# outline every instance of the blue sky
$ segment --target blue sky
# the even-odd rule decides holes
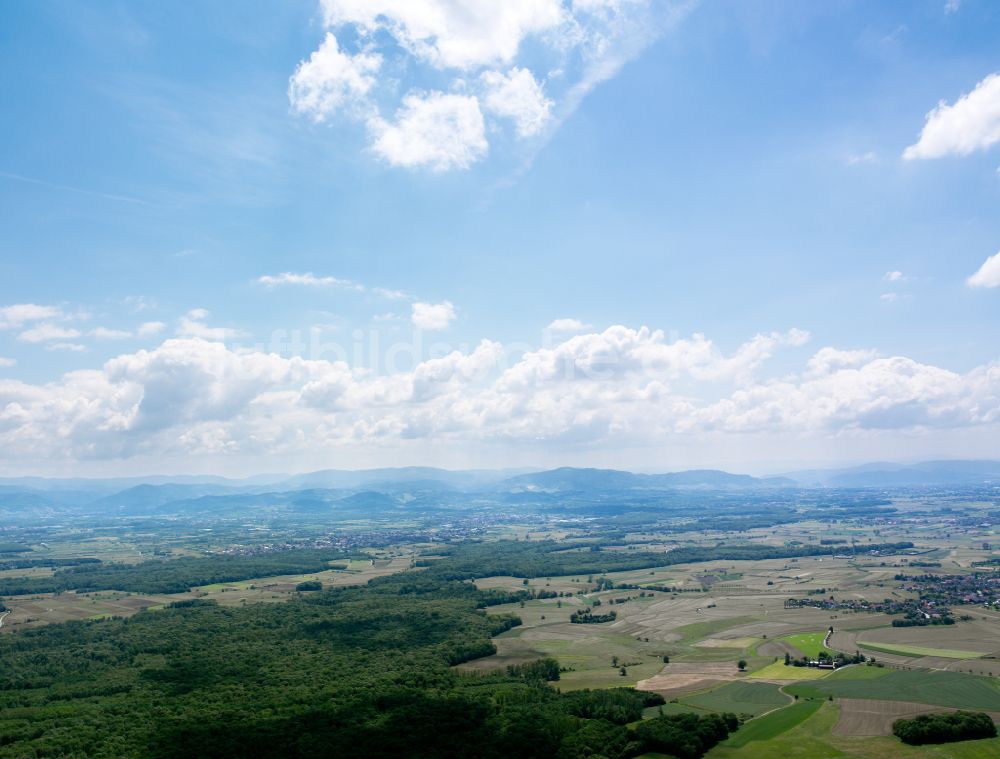
[[[227,472],[423,463],[450,466],[585,464],[660,470],[712,465],[756,471],[827,462],[1000,454],[1000,71],[1000,6],[988,1],[667,3],[642,0],[515,0],[502,4],[452,0],[311,0],[285,3],[14,3],[0,38],[0,469],[5,473]]]

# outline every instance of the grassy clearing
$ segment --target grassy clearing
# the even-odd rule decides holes
[[[884,653],[895,654],[917,658],[929,656],[958,659],[969,659],[982,657],[986,652],[977,652],[899,644],[883,643],[873,644],[859,641],[858,645],[862,648]]]
[[[805,721],[823,706],[823,701],[817,700],[803,700],[779,709],[747,723],[723,744],[727,747],[740,748],[752,742],[771,740]]]
[[[666,715],[671,715],[685,713],[705,714],[709,711],[686,704],[669,702],[659,706],[648,707],[643,710],[643,718],[646,719],[655,717],[661,714]]]
[[[758,621],[759,617],[734,617],[730,618],[695,623],[678,627],[673,631],[681,636],[680,645],[691,645],[695,643],[725,630]]]
[[[780,692],[780,686],[768,683],[758,683],[743,681],[729,683],[706,692],[682,698],[683,704],[711,711],[741,713],[755,715],[762,714],[789,703],[789,698]]]
[[[803,697],[838,697],[883,700],[907,701],[966,709],[1000,711],[1000,688],[991,678],[943,671],[893,671],[886,675],[872,679],[841,678],[831,677],[807,683],[798,683],[786,686],[788,694]]]
[[[891,674],[892,670],[880,667],[859,665],[853,665],[835,671],[827,677],[831,680],[871,680]]]
[[[816,659],[821,652],[834,653],[827,648],[823,644],[827,632],[815,632],[813,633],[805,633],[782,636],[778,640],[785,641],[799,650],[806,656],[811,659]]]
[[[846,754],[828,743],[829,734],[840,713],[834,704],[819,701],[805,701],[748,723],[732,737],[705,755],[710,759],[743,759],[747,757],[799,757],[805,759],[825,759],[829,757],[858,756],[854,754]],[[731,744],[737,740],[744,741],[736,745]]]
[[[755,679],[778,680],[815,680],[831,674],[831,670],[820,670],[816,668],[787,666],[780,660],[750,674],[748,678]]]

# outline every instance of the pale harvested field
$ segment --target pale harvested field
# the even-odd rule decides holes
[[[593,587],[593,583],[587,583],[587,576],[573,576],[546,578],[531,578],[526,585],[522,578],[510,576],[493,576],[493,577],[474,579],[474,583],[478,589],[484,590],[497,589],[509,591],[527,590],[544,591],[550,591],[560,593],[566,592],[574,594],[581,590],[589,590]]]
[[[853,631],[836,630],[830,637],[828,646],[836,651],[851,652],[857,650],[857,641],[858,633]]]
[[[665,696],[671,697],[706,689],[720,683],[745,678],[746,675],[738,673],[732,662],[708,662],[700,663],[678,662],[665,665],[660,673],[652,677],[638,682],[636,686],[638,690],[657,692]]]
[[[831,731],[833,735],[845,737],[858,737],[891,735],[894,721],[901,718],[910,718],[922,714],[949,712],[958,711],[952,708],[908,702],[892,701],[849,699],[836,699],[840,709],[840,717]],[[991,712],[990,716],[996,721],[1000,721],[1000,713]]]
[[[1000,629],[995,620],[984,620],[973,611],[974,620],[946,626],[942,625],[921,627],[903,627],[899,628],[887,627],[866,631],[858,636],[859,642],[877,644],[882,643],[910,645],[931,648],[977,652],[988,654],[1000,651]],[[956,615],[964,612],[959,606],[955,611]]]
[[[30,578],[51,577],[54,573],[54,569],[49,567],[33,567],[18,569],[0,570],[0,579],[9,578]]]
[[[905,666],[945,670],[957,672],[987,675],[995,677],[1000,676],[1000,660],[994,659],[965,659],[957,660],[952,658],[930,657],[912,658]]]
[[[713,648],[744,649],[754,644],[758,639],[755,637],[735,637],[731,638],[719,637],[712,637],[695,643],[695,646],[702,648]]]
[[[172,601],[190,597],[190,594],[171,596],[132,596],[122,593],[109,592],[79,595],[73,592],[65,592],[58,595],[42,594],[30,596],[8,597],[5,602],[11,610],[0,632],[5,633],[49,624],[113,616],[129,616],[144,608],[164,605]]]
[[[223,605],[231,605],[285,601],[296,594],[295,585],[305,580],[319,579],[327,587],[364,584],[373,578],[409,569],[410,558],[402,557],[386,561],[380,561],[359,571],[330,570],[312,574],[276,576],[194,588],[191,592],[178,594],[132,594],[116,591],[98,591],[82,594],[69,591],[58,594],[41,594],[7,597],[4,602],[11,610],[0,630],[0,634],[56,623],[114,616],[128,617],[145,608],[159,608],[176,601],[194,598],[212,599]]]

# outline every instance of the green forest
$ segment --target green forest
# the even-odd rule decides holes
[[[313,592],[285,603],[224,607],[205,601],[188,601],[128,618],[58,624],[0,637],[0,757],[258,757],[264,751],[281,757],[464,756],[471,745],[481,757],[595,757],[623,759],[656,749],[684,758],[698,756],[739,726],[734,715],[665,715],[646,720],[633,729],[644,708],[662,703],[661,696],[629,690],[558,692],[559,665],[551,659],[486,674],[461,674],[452,665],[496,652],[490,637],[521,622],[515,616],[486,614],[474,585],[461,579],[474,553],[485,562],[499,548],[494,544],[464,546],[430,568],[377,579],[366,586]],[[535,566],[545,568],[548,551],[536,546]]]

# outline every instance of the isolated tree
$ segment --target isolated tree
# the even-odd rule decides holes
[[[747,666],[747,662],[742,659],[738,661],[738,668],[741,672],[745,670]]]

